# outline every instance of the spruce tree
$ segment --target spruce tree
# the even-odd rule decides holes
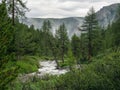
[[[111,31],[113,35],[114,39],[113,37],[114,41],[113,40],[114,46],[118,46],[116,47],[120,46],[120,4],[118,10],[117,14],[117,18],[118,18],[116,22],[111,25],[111,27],[112,31]]]
[[[12,47],[13,43],[13,38],[14,30],[12,26],[11,20],[8,16],[5,2],[1,2],[3,3],[0,3],[0,89],[2,90],[6,90],[7,85],[17,76],[17,66],[15,64],[14,53],[11,47]],[[10,64],[8,63],[13,62]]]
[[[51,45],[50,41],[52,37],[52,33],[51,30],[52,28],[51,23],[48,19],[47,21],[44,21],[42,26],[42,30],[41,28],[43,34],[42,35],[42,46],[44,55],[43,53],[43,55],[47,56],[51,56],[52,50],[51,52],[51,47],[50,43]]]
[[[6,4],[8,8],[7,9],[7,10],[12,17],[12,23],[14,26],[15,22],[15,18],[18,17],[19,18],[21,16],[25,16],[25,13],[28,9],[25,4],[22,0],[2,0],[5,1]]]
[[[78,60],[80,57],[80,38],[74,34],[72,37],[71,44],[72,50],[74,57]]]
[[[94,30],[96,30],[98,26],[98,22],[97,21],[95,12],[93,7],[92,7],[87,14],[84,21],[83,26],[82,26],[84,31],[87,31],[88,37],[88,60],[90,60],[93,55],[93,51],[92,40],[93,35],[92,35]]]
[[[56,36],[58,40],[59,46],[60,55],[63,63],[64,63],[64,55],[67,54],[68,49],[69,39],[67,34],[67,30],[64,23],[61,25],[60,26],[56,32]]]

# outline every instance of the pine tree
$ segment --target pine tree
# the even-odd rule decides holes
[[[80,40],[80,59],[82,62],[87,60],[88,52],[88,47],[87,49],[88,45],[88,37],[87,33],[81,33]]]
[[[26,11],[29,9],[25,6],[25,2],[24,4],[22,0],[2,0],[5,1],[8,8],[8,11],[9,13],[12,17],[12,23],[14,26],[15,22],[15,18],[18,17],[19,19],[20,16],[24,16]]]
[[[34,28],[34,26],[30,26],[30,28],[27,28],[29,27],[23,24],[17,23],[16,24],[15,39],[15,51],[16,53],[18,61],[19,60],[21,56],[28,54],[30,55],[34,55],[36,53],[37,45],[38,41],[35,41],[40,37],[37,37],[37,32]]]
[[[92,31],[92,37],[91,35],[92,39],[92,47],[93,51],[92,49],[93,53],[92,51],[93,56],[95,56],[102,52],[103,50],[103,42],[105,38],[102,37],[102,30],[99,26],[95,26],[97,27]]]
[[[72,37],[71,44],[72,50],[74,57],[78,60],[80,57],[80,38],[78,37],[74,34]]]
[[[98,22],[97,21],[95,12],[93,6],[89,11],[86,17],[85,18],[84,22],[82,28],[83,26],[83,29],[89,33],[87,33],[88,35],[88,60],[90,60],[93,55],[93,51],[91,50],[93,50],[92,41],[92,35],[93,37],[92,33],[93,35],[93,30],[96,30],[98,26]]]
[[[58,40],[59,46],[60,55],[63,63],[64,63],[64,55],[67,54],[68,49],[69,39],[67,35],[67,30],[64,23],[62,25],[61,24],[59,28],[56,32],[56,36]]]
[[[104,44],[104,46],[105,50],[111,48],[113,45],[113,38],[114,38],[110,24],[109,24],[106,30],[105,31]]]
[[[75,58],[72,52],[71,48],[69,48],[68,53],[68,62],[69,68],[72,72],[73,69],[73,65],[74,66],[76,62],[75,63]]]
[[[114,39],[113,44],[114,42],[114,45],[118,47],[119,45],[120,47],[120,6],[119,6],[117,14],[117,18],[118,18],[116,22],[111,25],[111,27],[112,31],[111,31],[113,35]]]
[[[13,51],[11,47],[13,45],[12,41],[13,43],[13,36],[14,30],[12,26],[12,24],[10,18],[9,18],[7,13],[6,6],[5,2],[1,2],[3,3],[0,3],[0,88],[1,90],[5,90],[7,86],[17,75],[17,66],[16,68],[14,61],[15,63],[14,55]],[[9,66],[9,62],[12,62],[11,66],[10,64]]]
[[[43,50],[43,52],[45,56],[51,56],[49,55],[53,52],[51,52],[50,41],[52,36],[52,32],[51,31],[52,27],[50,21],[48,20],[49,21],[45,21],[43,22],[42,31],[43,35],[42,36],[42,40],[43,38],[42,42],[43,46],[42,44]]]
[[[59,51],[57,39],[56,37],[51,36],[50,41],[50,45],[52,53],[52,57],[53,56],[55,61],[57,65],[58,70],[60,66],[59,65],[58,57],[59,53],[58,54]]]

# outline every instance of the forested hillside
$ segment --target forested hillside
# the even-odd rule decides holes
[[[119,90],[120,88],[120,30],[120,7],[116,11],[117,20],[111,24],[111,22],[106,29],[100,27],[98,22],[94,8],[90,8],[87,14],[81,27],[77,28],[81,33],[79,36],[75,34],[70,39],[68,35],[67,30],[65,23],[63,23],[59,26],[54,34],[51,32],[52,26],[51,22],[49,20],[45,20],[42,25],[41,30],[37,29],[32,25],[29,27],[24,24],[19,22],[19,18],[24,17],[25,11],[29,9],[25,5],[25,3],[21,0],[2,0],[0,3],[0,90]],[[47,74],[42,76],[38,75],[42,72],[39,72],[42,67],[39,63],[42,61],[55,61],[56,65],[56,70],[67,70],[67,72],[61,75],[53,75]]]
[[[29,18],[21,20],[21,22],[29,26],[34,25],[35,28],[37,29],[41,29],[42,25],[44,21],[49,20],[51,23],[52,27],[51,32],[54,34],[56,30],[59,26],[60,25],[64,23],[66,26],[69,38],[71,38],[75,33],[78,37],[80,34],[79,30],[78,32],[78,27],[82,26],[84,19],[84,17],[69,17],[65,18]],[[118,19],[117,16],[117,8],[119,7],[120,3],[116,3],[108,6],[103,7],[98,11],[96,13],[96,17],[98,21],[99,26],[103,28],[107,28],[108,25],[114,22]]]

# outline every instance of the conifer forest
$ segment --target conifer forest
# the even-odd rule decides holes
[[[120,0],[118,4],[117,1],[113,3],[108,5],[97,4],[95,3],[99,3],[99,0],[85,0],[86,1],[78,0],[19,0],[0,0],[0,90],[120,90]],[[86,10],[81,10],[85,12],[85,16],[79,16],[74,12],[73,5],[76,9],[78,7],[82,9],[85,3],[90,3],[92,1],[93,5]],[[32,18],[29,17],[30,12],[34,12]],[[62,18],[58,18],[61,15],[67,16]],[[50,8],[45,7],[46,3]],[[40,13],[38,17],[34,15]],[[36,3],[37,6],[35,7],[33,3]],[[98,6],[100,6],[99,11],[97,9]],[[109,0],[105,0],[102,2],[106,2]],[[60,7],[57,9],[52,7]],[[78,10],[81,15],[83,13]],[[30,9],[34,6],[33,10]],[[26,22],[27,19],[30,22]],[[54,14],[55,17],[51,16]],[[47,13],[52,13],[50,15]],[[39,10],[37,9],[39,6]],[[51,4],[54,3],[54,5]],[[40,10],[44,11],[39,11]]]

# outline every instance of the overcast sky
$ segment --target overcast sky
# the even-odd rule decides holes
[[[115,3],[120,3],[120,0],[27,0],[27,6],[30,10],[30,11],[26,13],[27,18],[28,17],[41,18],[57,18],[72,17],[84,17],[89,9],[89,8],[93,6],[95,9],[97,11],[104,6],[105,6]]]

